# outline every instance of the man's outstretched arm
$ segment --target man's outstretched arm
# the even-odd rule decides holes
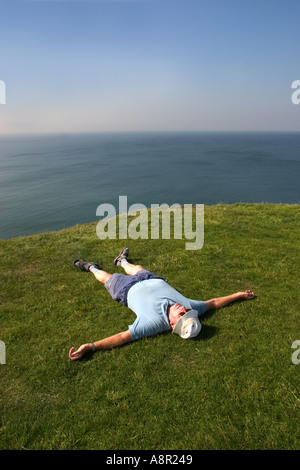
[[[129,330],[117,334],[94,343],[96,350],[101,350],[112,349],[126,344],[133,341]],[[82,356],[88,352],[91,352],[93,349],[92,343],[88,343],[80,346],[76,352],[74,347],[72,347],[69,352],[69,358],[72,360],[77,360],[82,358]]]
[[[221,297],[209,300],[205,302],[207,307],[206,311],[219,309],[224,307],[236,301],[237,300],[250,300],[254,298],[254,293],[249,290],[242,292],[238,292],[229,296]]]

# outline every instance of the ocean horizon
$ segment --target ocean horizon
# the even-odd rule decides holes
[[[300,204],[299,180],[300,166],[300,132],[212,132],[109,132],[103,133],[0,135],[0,238],[5,239],[67,228],[78,224],[97,221],[96,211],[98,206],[105,203],[112,204],[118,213],[119,196],[127,196],[129,205],[139,203],[149,207],[153,204],[202,204],[206,205],[244,203],[269,203]]]

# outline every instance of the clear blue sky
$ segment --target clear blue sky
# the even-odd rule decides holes
[[[300,0],[93,0],[35,0],[0,0],[0,79],[6,83],[6,104],[0,104],[0,133],[9,133],[162,130],[271,130],[300,130],[300,107],[291,103],[292,81],[300,79],[299,45],[300,41]]]

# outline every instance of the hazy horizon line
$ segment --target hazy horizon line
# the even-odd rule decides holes
[[[178,129],[170,130],[148,130],[116,130],[94,131],[60,131],[38,132],[16,132],[0,133],[0,137],[11,136],[50,135],[64,135],[87,134],[150,134],[154,134],[162,133],[166,134],[185,133],[227,133],[267,133],[272,134],[279,133],[300,133],[300,130],[284,130],[280,129],[276,130],[253,130],[249,129],[241,130],[208,130],[210,129],[202,130],[182,130]]]

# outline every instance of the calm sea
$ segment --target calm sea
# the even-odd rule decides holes
[[[128,204],[141,203],[149,207],[153,203],[206,204],[245,202],[300,203],[299,177],[300,173],[300,133],[109,133],[99,134],[12,136],[0,136],[0,238],[8,238],[64,228],[80,223],[97,221],[96,212],[98,205],[105,203],[113,204],[118,213],[119,196],[128,196]]]

